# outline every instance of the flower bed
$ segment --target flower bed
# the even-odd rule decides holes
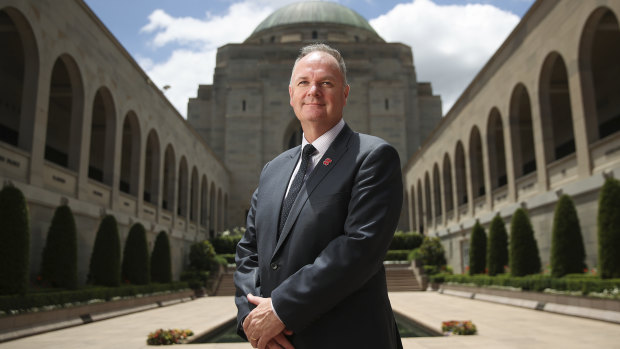
[[[470,320],[464,321],[457,321],[453,320],[451,321],[446,321],[442,322],[442,330],[443,334],[447,336],[452,335],[473,335],[477,333],[476,327]]]
[[[147,340],[147,345],[164,345],[181,344],[186,343],[188,338],[194,335],[193,331],[186,329],[182,330],[176,329],[170,329],[166,330],[162,329],[158,329],[148,335]]]

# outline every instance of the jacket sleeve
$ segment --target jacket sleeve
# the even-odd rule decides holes
[[[258,189],[256,189],[251,200],[251,206],[247,218],[246,231],[244,235],[237,245],[235,259],[237,267],[234,276],[234,282],[236,287],[235,302],[238,309],[237,320],[237,331],[239,335],[247,340],[245,333],[242,326],[245,318],[255,306],[247,301],[247,294],[260,295],[260,280],[256,237],[255,218]]]
[[[278,315],[288,329],[298,332],[335,306],[349,295],[359,289],[374,275],[380,270],[398,222],[402,205],[402,178],[399,157],[395,149],[388,144],[382,143],[370,151],[362,161],[353,183],[343,234],[331,241],[312,263],[305,266],[288,278],[271,292],[272,303]]]

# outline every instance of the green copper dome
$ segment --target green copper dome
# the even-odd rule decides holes
[[[341,24],[365,29],[375,34],[376,33],[367,20],[353,10],[333,2],[315,1],[309,1],[290,4],[277,10],[270,15],[258,25],[252,34],[253,35],[261,31],[280,26],[301,23],[315,23],[319,22]]]

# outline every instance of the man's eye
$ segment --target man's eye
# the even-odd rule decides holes
[[[323,86],[332,86],[332,83],[328,81],[325,81],[321,83]]]
[[[304,86],[308,84],[308,82],[306,81],[300,81],[299,83],[298,81],[298,86]]]

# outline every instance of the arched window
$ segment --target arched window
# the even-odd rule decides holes
[[[216,224],[216,215],[215,217],[216,209],[215,211],[216,205],[216,201],[215,203],[216,195],[215,186],[213,182],[212,182],[210,187],[209,196],[210,194],[209,207],[209,235],[211,238],[215,236]]]
[[[160,165],[160,150],[159,139],[155,130],[151,130],[147,137],[145,160],[144,187],[143,200],[155,205],[158,203],[159,193],[159,185],[160,177],[159,173]]]
[[[106,87],[102,87],[96,92],[93,105],[90,144],[89,169],[88,174],[89,178],[112,186],[113,174],[114,153],[116,120],[114,102],[111,94]]]
[[[426,223],[428,226],[432,225],[433,211],[432,213],[433,209],[431,199],[431,188],[430,177],[428,172],[426,172],[425,177],[424,189],[425,193]]]
[[[176,179],[175,162],[175,156],[174,151],[170,143],[166,148],[164,159],[164,171],[163,175],[164,179],[163,186],[163,195],[162,208],[165,210],[172,211],[174,208],[174,196]]]
[[[138,195],[139,168],[140,162],[140,140],[141,138],[138,119],[136,115],[132,110],[126,116],[123,125],[121,160],[121,174],[119,187],[120,191],[136,196]]]
[[[419,227],[418,231],[420,234],[424,234],[425,230],[425,221],[423,207],[424,205],[423,200],[422,189],[422,185],[421,180],[418,180],[418,186],[417,184],[418,192],[417,190],[418,216],[418,223]]]
[[[195,165],[192,170],[191,180],[190,193],[190,208],[189,212],[190,216],[190,221],[195,221],[198,216],[198,174]]]
[[[433,188],[434,210],[434,214],[436,218],[439,218],[442,214],[441,189],[441,185],[439,167],[436,162],[433,169]]]
[[[567,71],[564,61],[560,55],[554,52],[549,55],[546,59],[542,69],[540,81],[540,98],[542,126],[546,162],[549,163],[575,153],[575,145],[573,128],[572,113],[569,90]]]
[[[2,34],[0,38],[0,81],[2,81],[2,93],[0,93],[0,141],[28,151],[32,148],[34,121],[39,68],[39,57],[36,40],[28,22],[20,12],[13,8],[8,7],[0,10],[0,26]]]
[[[208,213],[208,204],[207,206],[208,198],[208,182],[207,178],[204,174],[201,181],[201,193],[200,198],[201,202],[200,207],[201,214],[200,215],[200,225],[204,227],[208,226],[207,225]]]
[[[504,133],[501,116],[497,108],[493,108],[490,113],[487,125],[487,144],[492,190],[505,186],[507,183],[506,158],[505,152]]]
[[[585,25],[580,43],[579,58],[580,71],[582,75],[582,86],[588,138],[590,144],[620,131],[620,71],[619,67],[620,57],[620,30],[617,18],[612,11],[605,7],[601,7],[591,14]]]
[[[468,203],[467,187],[466,172],[466,168],[464,150],[462,143],[459,141],[457,144],[455,152],[455,166],[456,182],[457,204],[460,206]]]
[[[185,156],[182,156],[179,167],[178,187],[178,191],[177,214],[182,217],[186,217],[188,212],[187,206],[188,204],[188,167],[187,162]]]
[[[81,142],[81,133],[83,102],[82,80],[77,66],[74,60],[68,55],[62,55],[56,61],[53,67],[52,72],[48,105],[48,113],[44,157],[48,161],[75,171],[79,171],[79,149]]]
[[[412,231],[416,231],[417,227],[416,218],[416,213],[415,206],[416,208],[415,201],[415,191],[413,186],[411,186],[409,198],[410,200],[410,207],[411,221],[410,230]]]
[[[485,195],[486,189],[485,191],[482,146],[481,137],[478,129],[475,125],[470,132],[470,144],[469,151],[471,171],[471,182],[473,197],[475,199]]]
[[[451,168],[452,168],[450,160],[448,153],[446,153],[444,157],[443,164],[443,172],[444,194],[444,200],[446,208],[446,213],[451,212],[454,208],[453,194],[452,183],[452,172]]]
[[[530,98],[524,85],[518,84],[513,91],[510,106],[510,128],[512,139],[512,148],[515,177],[516,179],[536,171],[536,166],[531,109]]]

